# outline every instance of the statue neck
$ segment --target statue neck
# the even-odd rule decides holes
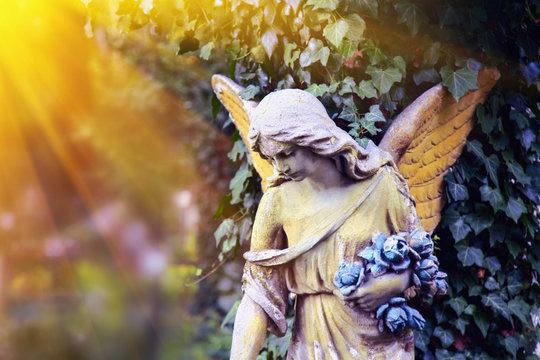
[[[309,186],[316,191],[322,191],[331,188],[340,187],[348,184],[353,181],[343,174],[337,169],[333,159],[323,157],[319,157],[317,161],[313,163],[312,171],[310,173],[304,180],[305,184]]]

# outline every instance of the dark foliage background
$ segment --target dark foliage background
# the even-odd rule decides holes
[[[540,287],[538,280],[540,271],[539,206],[540,172],[539,154],[540,100],[539,94],[540,0],[503,1],[483,0],[413,1],[363,0],[201,1],[175,5],[166,1],[161,2],[122,0],[113,6],[114,16],[108,18],[120,31],[129,32],[142,27],[180,54],[198,54],[200,58],[228,64],[228,75],[246,87],[243,95],[246,99],[259,98],[278,88],[303,88],[319,97],[334,120],[363,145],[368,137],[377,142],[393,117],[424,91],[440,81],[458,99],[469,90],[477,88],[476,75],[486,66],[499,68],[501,79],[475,115],[475,126],[462,156],[446,176],[448,203],[443,212],[443,220],[437,230],[437,253],[443,270],[449,274],[449,293],[428,303],[416,303],[428,321],[425,329],[415,335],[418,359],[532,359],[540,357]],[[252,220],[261,193],[258,179],[249,162],[244,145],[235,132],[229,158],[238,163],[238,169],[230,184],[231,194],[221,204],[216,214],[224,219],[214,234],[220,253],[214,265],[231,259],[248,246]],[[269,337],[259,359],[279,358],[285,354],[286,340]],[[224,328],[230,328],[234,307],[224,320]],[[89,13],[97,20],[97,5],[89,3]],[[214,116],[219,111],[219,104],[214,97],[212,104]]]

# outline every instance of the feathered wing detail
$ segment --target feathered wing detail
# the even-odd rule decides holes
[[[244,88],[225,76],[219,75],[212,75],[212,87],[217,97],[229,112],[233,121],[237,128],[244,143],[247,147],[254,167],[262,179],[262,184],[263,192],[266,188],[267,182],[267,178],[273,175],[274,170],[272,164],[268,161],[260,157],[258,153],[252,151],[247,138],[249,130],[250,122],[249,116],[251,111],[257,106],[257,102],[251,101],[247,101],[241,98],[239,94]]]
[[[445,202],[443,178],[460,155],[473,125],[473,116],[477,105],[483,103],[488,93],[496,83],[500,76],[499,72],[495,69],[486,69],[478,74],[478,90],[470,91],[457,102],[440,84],[425,92],[400,114],[393,122],[378,146],[391,154],[400,172],[408,184],[411,195],[416,199],[416,209],[426,231],[432,233],[440,220],[440,213]]]

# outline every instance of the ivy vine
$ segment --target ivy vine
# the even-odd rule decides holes
[[[418,359],[532,359],[540,357],[540,238],[539,234],[540,176],[540,80],[540,0],[444,0],[435,2],[374,0],[234,0],[183,2],[121,0],[113,4],[109,21],[120,31],[127,32],[145,27],[180,54],[196,54],[202,59],[221,59],[229,64],[229,75],[246,88],[242,96],[248,99],[259,99],[275,89],[298,88],[307,90],[322,101],[332,119],[363,146],[368,138],[378,142],[393,117],[431,86],[441,82],[457,100],[468,91],[477,88],[477,73],[486,66],[496,66],[502,74],[501,80],[475,115],[475,124],[464,153],[446,177],[448,203],[442,214],[443,221],[436,232],[441,269],[448,273],[449,294],[428,304],[415,304],[427,319],[425,329],[415,334]],[[236,132],[229,158],[238,163],[238,169],[230,184],[230,200],[239,210],[224,221],[215,232],[216,243],[221,249],[220,261],[227,260],[248,244],[252,222],[261,193],[259,182],[244,145]],[[268,338],[259,358],[269,359],[282,357],[284,353],[283,339]],[[100,2],[96,0],[86,4],[93,20]],[[219,101],[212,101],[214,115],[219,109]]]

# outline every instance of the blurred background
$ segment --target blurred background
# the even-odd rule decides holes
[[[106,26],[90,26],[84,4],[76,0],[23,0],[0,2],[0,359],[200,359],[227,358],[232,326],[221,320],[240,295],[241,265],[231,262],[200,283],[192,283],[211,269],[218,255],[212,235],[218,223],[213,217],[235,171],[226,156],[233,144],[211,119],[211,73],[224,71],[220,66],[194,57],[175,57],[175,51],[150,39],[147,31],[126,36],[109,31]]]

